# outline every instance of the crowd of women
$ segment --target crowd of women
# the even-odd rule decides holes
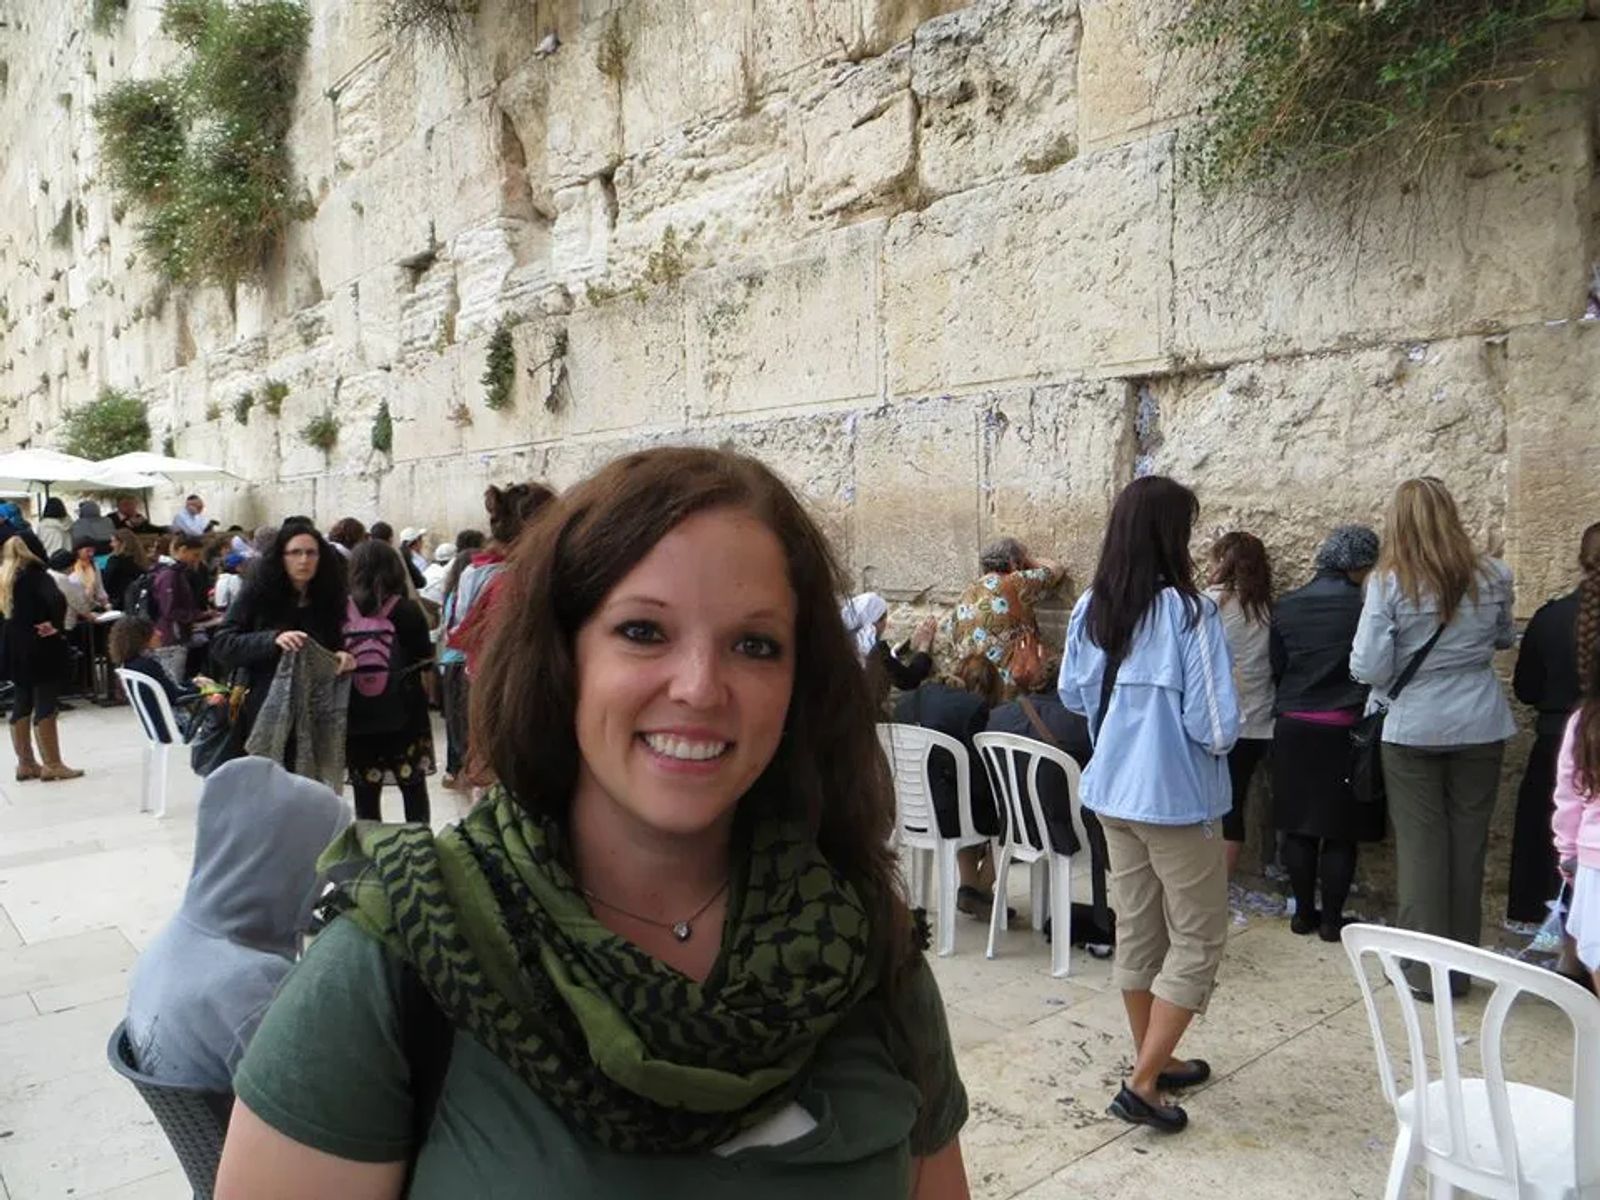
[[[1177,1053],[1190,1021],[1210,1000],[1228,930],[1228,874],[1246,830],[1251,775],[1267,763],[1298,933],[1338,938],[1359,846],[1395,827],[1400,923],[1476,944],[1490,810],[1512,717],[1491,662],[1512,640],[1510,571],[1473,548],[1445,485],[1427,477],[1400,485],[1382,534],[1354,525],[1329,532],[1308,582],[1276,598],[1262,542],[1242,532],[1218,540],[1204,581],[1189,554],[1199,501],[1177,481],[1146,476],[1117,497],[1090,588],[1074,604],[1059,662],[1039,633],[1035,608],[1065,573],[1012,541],[992,547],[943,629],[924,620],[900,652],[883,643],[888,606],[868,595],[837,608],[843,579],[827,542],[788,488],[760,462],[722,450],[661,449],[625,456],[559,497],[537,483],[488,492],[489,538],[436,573],[343,521],[331,542],[303,518],[275,529],[207,644],[213,672],[232,674],[243,724],[285,660],[321,649],[341,676],[374,659],[359,637],[388,622],[387,678],[418,681],[409,702],[358,715],[371,689],[351,689],[347,759],[359,815],[375,816],[378,787],[399,785],[409,821],[350,825],[323,855],[325,924],[298,965],[235,1000],[216,1064],[237,1098],[215,1192],[219,1197],[513,1195],[540,1184],[563,1194],[966,1196],[959,1138],[967,1108],[940,1002],[890,846],[894,788],[875,733],[895,685],[894,716],[972,734],[1000,727],[1061,746],[1079,763],[1093,856],[1109,871],[1115,963],[1136,1055],[1109,1111],[1125,1120],[1174,1132],[1188,1120],[1171,1096],[1210,1077],[1209,1064]],[[1570,931],[1588,968],[1600,967],[1600,649],[1600,528],[1584,544],[1585,582],[1517,684],[1562,730],[1547,774],[1523,789],[1541,803],[1549,871],[1576,877]],[[215,771],[201,799],[202,840],[230,862],[265,840],[258,823],[224,816],[241,804],[279,804],[301,860],[283,878],[301,881],[331,816],[280,767],[248,758]],[[145,1029],[180,1028],[174,979],[204,936],[247,944],[216,908],[216,887],[192,885],[186,907],[137,972],[158,1010]],[[423,689],[441,665],[451,771],[486,788],[466,818],[436,834],[422,821],[431,751]],[[1381,790],[1353,787],[1353,735],[1382,711]],[[963,861],[961,907],[984,916],[996,901],[982,852]],[[253,946],[287,963],[284,923],[305,918],[302,895]],[[27,621],[17,555],[6,545],[0,601]],[[1063,779],[1043,836],[1070,837]],[[128,662],[147,656],[142,634],[118,639]],[[431,587],[439,610],[434,642],[423,606]],[[140,1055],[182,1061],[145,1040]]]

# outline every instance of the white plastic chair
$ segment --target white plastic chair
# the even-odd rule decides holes
[[[1034,929],[1042,931],[1046,916],[1053,917],[1052,977],[1062,978],[1070,973],[1071,856],[1053,848],[1039,793],[1038,778],[1042,763],[1055,763],[1065,773],[1070,797],[1070,821],[1080,849],[1089,845],[1079,802],[1080,771],[1075,761],[1063,751],[1033,739],[1006,733],[983,733],[974,736],[974,744],[987,769],[996,799],[1004,804],[1006,826],[996,864],[995,896],[1006,897],[1009,867],[1014,860],[1030,867],[1031,922]],[[1006,905],[997,902],[992,909],[986,958],[996,958],[1000,935],[1008,928]],[[1029,824],[1037,831],[1037,842],[1028,839]]]
[[[928,876],[937,875],[935,947],[939,956],[949,956],[954,953],[956,897],[958,885],[957,851],[986,843],[989,837],[975,830],[972,813],[969,753],[959,740],[920,726],[880,722],[877,731],[893,774],[896,800],[896,842],[902,852],[910,851],[910,887],[913,903],[927,908]],[[948,839],[941,834],[932,798],[930,767],[931,752],[936,748],[949,752],[956,762],[958,835]]]
[[[1400,1125],[1384,1198],[1396,1200],[1404,1194],[1414,1167],[1426,1170],[1432,1200],[1464,1192],[1508,1200],[1593,1200],[1600,1191],[1600,1003],[1583,988],[1548,971],[1440,937],[1409,931],[1359,924],[1346,927],[1341,935],[1362,991],[1375,1042],[1382,1087]],[[1501,1036],[1513,1003],[1521,992],[1536,996],[1563,1010],[1574,1028],[1573,1097],[1504,1079]],[[1484,1010],[1479,1040],[1485,1078],[1461,1077],[1449,972],[1462,972],[1494,985]],[[1394,989],[1404,1022],[1412,1088],[1401,1095],[1363,957],[1375,956]],[[1405,961],[1429,967],[1440,1078],[1431,1081],[1418,1005],[1401,967]]]
[[[158,683],[141,673],[117,667],[116,673],[146,735],[144,780],[139,812],[152,811],[152,796],[156,818],[165,817],[168,776],[168,760],[173,743],[181,743],[180,727],[165,692]],[[163,740],[162,729],[169,732],[170,740]]]

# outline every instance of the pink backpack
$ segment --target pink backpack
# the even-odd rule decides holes
[[[357,660],[352,687],[362,696],[375,700],[390,689],[396,632],[391,616],[399,598],[391,597],[371,615],[362,615],[353,600],[347,600],[347,608],[342,630],[344,648]]]

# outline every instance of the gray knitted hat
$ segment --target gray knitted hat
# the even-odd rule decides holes
[[[1316,566],[1321,569],[1344,571],[1360,570],[1372,567],[1378,559],[1380,546],[1379,535],[1369,527],[1355,524],[1346,524],[1335,528],[1328,536],[1317,553]]]

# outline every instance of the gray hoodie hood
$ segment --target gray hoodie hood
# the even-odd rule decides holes
[[[179,916],[203,933],[256,949],[291,957],[313,904],[317,857],[350,820],[345,805],[327,786],[288,772],[269,759],[248,756],[227,763],[207,778],[199,803],[193,869]]]
[[[247,757],[228,763],[207,777],[199,803],[193,868],[184,902],[137,960],[130,979],[127,1031],[139,1069],[158,1078],[225,1093],[230,1088],[232,1071],[293,960],[297,941],[315,899],[316,859],[350,819],[342,801],[323,784],[291,774],[269,759]]]

